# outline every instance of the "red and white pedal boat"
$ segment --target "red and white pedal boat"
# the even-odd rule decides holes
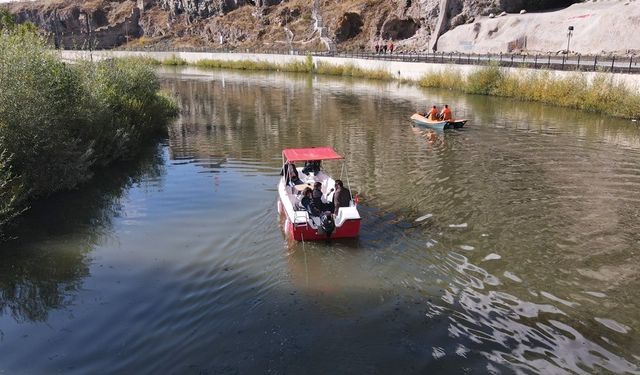
[[[287,168],[285,167],[278,185],[278,212],[285,217],[284,229],[287,235],[298,241],[325,240],[331,238],[352,238],[358,236],[361,223],[361,219],[357,207],[357,201],[351,196],[348,207],[340,207],[336,215],[311,216],[301,205],[302,191],[308,187],[313,188],[314,182],[321,182],[322,186],[323,200],[332,201],[335,180],[323,171],[303,173],[304,168],[296,167],[298,176],[302,183],[297,185],[287,184]],[[285,149],[282,154],[284,167],[289,163],[297,163],[309,161],[341,160],[345,159],[330,147],[313,147],[309,148]],[[325,219],[329,222],[328,230],[326,224]]]

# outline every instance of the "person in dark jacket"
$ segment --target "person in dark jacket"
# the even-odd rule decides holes
[[[335,180],[335,192],[333,197],[333,201],[335,210],[334,209],[334,214],[337,215],[340,207],[349,207],[351,200],[351,194],[349,190],[343,186],[343,182],[340,180]]]
[[[331,201],[327,203],[323,202],[322,184],[319,182],[315,182],[314,187],[312,193],[312,197],[315,207],[323,211],[332,212],[334,211],[334,205]]]
[[[294,163],[286,162],[283,167],[280,174],[285,176],[285,183],[290,186],[297,185],[305,183],[300,180],[298,174],[297,169]]]
[[[301,200],[301,204],[305,209],[307,211],[309,215],[314,216],[320,216],[322,213],[320,209],[318,209],[314,203],[312,189],[308,187],[303,191],[303,197]]]
[[[311,173],[312,172],[316,175],[320,172],[321,166],[321,161],[319,160],[310,160],[305,162],[305,165],[302,170],[302,173],[307,174]]]

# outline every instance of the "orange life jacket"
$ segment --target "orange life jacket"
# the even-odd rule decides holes
[[[451,120],[452,118],[452,113],[450,109],[451,108],[443,108],[442,110],[443,120]]]
[[[437,110],[434,108],[433,108],[428,112],[427,117],[427,118],[431,120],[435,120],[437,116]]]

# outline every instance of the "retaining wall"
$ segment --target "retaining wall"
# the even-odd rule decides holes
[[[261,61],[278,64],[285,64],[293,62],[305,62],[307,57],[302,55],[263,54],[243,53],[182,52],[122,51],[103,50],[90,52],[86,51],[76,51],[64,50],[59,52],[63,60],[72,61],[83,59],[92,59],[96,60],[120,57],[129,57],[136,56],[153,58],[161,61],[173,58],[180,58],[191,64],[206,59],[212,60],[239,61],[247,60],[254,61]],[[342,65],[349,64],[364,69],[386,71],[390,73],[396,78],[416,81],[428,73],[439,72],[449,70],[459,71],[464,76],[478,69],[478,66],[415,62],[411,62],[376,60],[336,57],[312,56],[314,63],[324,62],[336,65]],[[624,83],[629,87],[640,91],[640,74],[579,72],[590,79],[598,75],[612,76],[615,81]],[[503,68],[511,73],[520,75],[540,70],[524,68]],[[562,77],[577,74],[576,72],[551,70],[552,74],[558,77]]]

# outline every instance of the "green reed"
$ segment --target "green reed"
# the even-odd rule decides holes
[[[318,62],[314,73],[321,74],[339,76],[354,77],[381,80],[390,80],[394,78],[392,74],[384,70],[366,69],[358,67],[353,64],[338,65],[324,62]]]
[[[113,60],[96,63],[65,64],[43,39],[33,32],[13,31],[6,28],[0,31],[0,138],[0,238],[4,226],[33,201],[59,191],[71,189],[88,180],[97,169],[118,160],[134,158],[140,146],[165,129],[168,119],[177,114],[177,105],[174,100],[161,93],[158,78],[147,64],[131,60],[121,61]]]

